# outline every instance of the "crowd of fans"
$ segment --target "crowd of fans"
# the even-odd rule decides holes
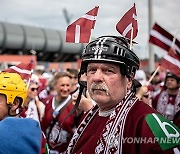
[[[30,85],[28,89],[28,93],[27,98],[25,102],[26,106],[20,116],[26,117],[30,117],[36,120],[40,123],[42,131],[45,135],[45,139],[49,146],[50,152],[56,154],[65,152],[70,141],[82,117],[85,112],[92,108],[95,103],[90,97],[87,91],[81,97],[81,102],[78,108],[75,112],[70,115],[69,114],[73,108],[79,93],[78,74],[78,69],[67,69],[54,73],[50,72],[48,73],[41,70],[35,70],[31,78]],[[157,72],[152,80],[149,85],[147,85],[149,77],[143,70],[138,70],[135,75],[135,89],[137,94],[141,100],[156,110],[169,120],[173,121],[176,125],[180,127],[179,117],[180,107],[180,79],[174,74],[170,72]],[[151,75],[154,73],[153,71]]]
[[[76,129],[84,114],[96,104],[90,97],[86,90],[81,97],[81,101],[79,106],[74,113],[69,114],[74,107],[79,93],[78,69],[70,69],[62,70],[54,73],[50,72],[46,72],[41,70],[35,70],[31,78],[30,83],[28,89],[27,97],[24,101],[24,108],[20,115],[20,116],[33,119],[37,121],[40,125],[42,130],[42,134],[41,153],[45,153],[46,149],[51,153],[56,154],[65,152],[72,137]],[[180,128],[180,79],[174,74],[170,72],[157,72],[152,80],[149,85],[147,85],[149,77],[143,70],[138,70],[135,75],[134,89],[139,99],[146,103],[160,113],[165,117],[176,124]],[[154,73],[152,71],[151,75]],[[47,145],[49,146],[45,149]]]
[[[45,139],[50,149],[50,153],[61,153],[65,152],[74,132],[76,129],[83,114],[87,111],[93,106],[93,102],[86,91],[87,96],[82,96],[81,103],[79,107],[75,113],[69,114],[73,108],[79,93],[78,74],[79,73],[77,69],[67,69],[59,71],[54,73],[50,72],[48,73],[41,70],[35,70],[31,78],[28,90],[27,98],[25,102],[25,107],[21,115],[23,117],[32,118],[40,123],[44,136],[42,146],[42,154],[45,150],[44,149],[45,142],[44,141]]]

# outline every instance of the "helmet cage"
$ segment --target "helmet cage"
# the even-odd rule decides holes
[[[128,41],[124,38],[123,37],[111,36],[102,36],[91,42],[86,46],[82,54],[81,72],[83,72],[83,73],[87,71],[87,64],[91,62],[106,62],[115,63],[120,65],[121,72],[122,74],[127,76],[128,77],[133,77],[136,71],[139,67],[139,59],[134,52],[129,49],[129,45]]]

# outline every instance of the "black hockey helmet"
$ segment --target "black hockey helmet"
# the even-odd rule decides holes
[[[180,78],[176,75],[171,72],[167,72],[166,74],[165,81],[166,84],[167,78],[173,78],[177,80],[177,84],[178,83],[180,82]]]
[[[91,62],[106,62],[119,64],[121,72],[122,75],[126,75],[128,78],[133,77],[134,77],[136,70],[140,69],[139,68],[139,59],[136,55],[131,49],[130,51],[130,45],[127,39],[123,37],[115,36],[101,36],[96,39],[88,44],[84,49],[83,53],[82,54],[82,61],[81,65],[80,74],[82,74],[86,72],[87,70],[87,64]]]

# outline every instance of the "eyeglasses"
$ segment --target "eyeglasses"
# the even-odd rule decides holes
[[[38,88],[31,88],[31,91],[36,91],[34,90],[38,91]]]

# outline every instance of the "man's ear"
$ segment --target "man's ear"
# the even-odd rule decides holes
[[[12,105],[11,110],[14,111],[18,108],[19,108],[19,107],[21,103],[20,99],[16,98],[15,99]]]
[[[178,84],[178,87],[180,87],[180,81],[176,84]]]
[[[133,79],[131,78],[127,78],[127,89],[130,90],[132,86],[132,83]]]

